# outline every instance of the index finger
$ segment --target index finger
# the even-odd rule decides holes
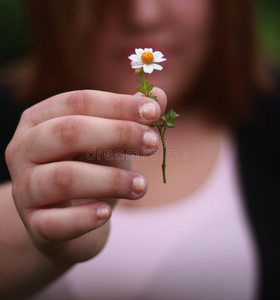
[[[90,90],[82,90],[78,91],[68,92],[54,96],[35,105],[24,112],[25,116],[24,119],[30,127],[35,126],[47,120],[59,117],[71,115],[83,115],[114,119],[134,121],[147,125],[151,124],[159,118],[161,114],[161,108],[159,104],[160,103],[166,103],[166,97],[164,93],[157,91],[159,103],[151,99],[136,94],[133,96],[129,95],[117,94],[106,92]],[[163,108],[166,105],[162,104]]]

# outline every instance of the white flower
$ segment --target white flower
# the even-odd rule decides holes
[[[167,59],[163,58],[163,54],[159,51],[157,51],[153,52],[153,49],[149,48],[145,48],[144,50],[140,48],[138,49],[134,49],[136,54],[132,54],[129,58],[131,61],[131,65],[133,69],[143,68],[144,72],[147,73],[151,74],[155,68],[155,70],[162,70],[163,68],[161,65],[157,64],[162,62],[166,60]]]

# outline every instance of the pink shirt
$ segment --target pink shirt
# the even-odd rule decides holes
[[[210,175],[201,188],[186,198],[176,202],[162,206],[144,208],[116,207],[112,219],[112,230],[107,244],[102,252],[96,258],[76,266],[55,283],[34,299],[39,300],[48,299],[75,299],[79,300],[88,299],[124,299],[166,299],[217,300],[253,300],[257,292],[258,261],[254,243],[244,207],[237,178],[236,157],[233,145],[230,141],[222,146],[216,163]]]

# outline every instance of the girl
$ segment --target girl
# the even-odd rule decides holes
[[[277,91],[272,95],[268,73],[257,48],[253,29],[252,6],[249,1],[181,0],[60,1],[28,0],[34,32],[34,53],[22,79],[19,75],[11,90],[2,88],[3,114],[10,116],[23,113],[14,135],[6,150],[6,160],[12,181],[1,185],[1,246],[1,262],[4,272],[1,279],[1,297],[21,299],[47,287],[33,299],[171,299],[272,299],[271,294],[278,290],[277,269],[277,246],[272,232],[279,226],[273,204],[278,197],[279,131]],[[137,85],[127,57],[138,48],[147,48],[161,51],[167,59],[161,72],[153,72],[148,81],[162,88],[154,88],[152,92],[158,101],[135,94]],[[162,184],[160,164],[159,136],[151,126],[164,113],[166,105],[181,114],[174,129],[167,131],[167,185]],[[0,118],[7,130],[2,139],[6,148],[17,122],[11,117],[8,122]],[[122,199],[114,209],[112,221],[112,231],[109,237],[109,221],[116,199]],[[140,155],[129,158],[115,154],[133,151]],[[98,257],[88,261],[103,249],[108,238],[108,244]],[[75,263],[86,261],[68,271]],[[9,176],[4,174],[1,180],[9,180]]]

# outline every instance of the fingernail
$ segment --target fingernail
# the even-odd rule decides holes
[[[157,134],[153,131],[147,131],[149,132],[145,132],[143,137],[143,141],[144,145],[148,148],[153,148],[157,146],[158,142],[158,138]]]
[[[97,214],[99,219],[104,220],[108,219],[110,217],[111,213],[111,209],[107,206],[101,206],[97,208]]]
[[[146,184],[146,183],[145,179],[141,176],[138,176],[134,177],[132,182],[133,184],[133,189],[135,193],[141,193],[145,190]]]
[[[156,108],[154,104],[150,103],[146,103],[142,105],[139,110],[140,115],[143,120],[149,120],[153,119],[156,115]]]

